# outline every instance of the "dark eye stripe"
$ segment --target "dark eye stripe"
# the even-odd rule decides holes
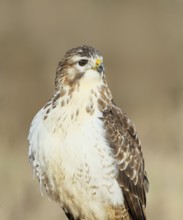
[[[83,66],[87,64],[88,62],[88,60],[84,59],[83,59],[78,62],[80,66]]]

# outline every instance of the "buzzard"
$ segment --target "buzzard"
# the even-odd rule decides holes
[[[59,62],[56,73],[55,86],[55,91],[53,96],[41,110],[37,113],[32,122],[29,134],[29,159],[34,172],[40,183],[40,189],[44,188],[50,198],[58,202],[70,220],[145,220],[146,194],[148,187],[148,181],[144,166],[144,161],[140,142],[133,124],[128,117],[120,108],[115,105],[111,92],[108,87],[104,70],[103,58],[99,51],[89,46],[81,46],[67,51],[63,59]]]

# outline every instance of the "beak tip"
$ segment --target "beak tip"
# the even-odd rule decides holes
[[[101,64],[97,67],[97,71],[100,73],[102,73],[104,70],[104,66],[105,65]]]

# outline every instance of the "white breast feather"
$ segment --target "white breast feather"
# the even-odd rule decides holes
[[[64,97],[59,99],[56,107],[49,112],[48,118],[44,121],[45,109],[41,109],[37,114],[33,120],[29,135],[29,140],[30,144],[29,151],[29,155],[32,161],[32,164],[36,174],[40,180],[40,185],[46,176],[49,180],[49,184],[48,188],[57,195],[62,206],[69,207],[76,217],[80,214],[78,210],[79,210],[91,219],[107,219],[105,211],[105,206],[109,203],[112,205],[118,205],[123,204],[124,200],[121,190],[116,180],[117,172],[114,159],[112,155],[111,149],[105,139],[105,131],[103,127],[103,123],[101,119],[99,119],[102,115],[100,111],[97,108],[97,103],[94,103],[96,110],[93,115],[88,114],[85,108],[89,98],[89,92],[80,90],[79,92],[75,92],[72,99],[68,104],[61,108],[61,102]],[[79,109],[79,115],[76,117],[75,113],[77,109]],[[91,209],[93,213],[93,217],[91,217]],[[72,121],[71,118],[72,114],[74,115]]]

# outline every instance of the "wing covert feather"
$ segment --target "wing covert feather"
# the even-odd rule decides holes
[[[125,200],[125,204],[128,209],[131,216],[133,220],[145,220],[146,218],[145,214],[146,198],[146,193],[148,190],[148,181],[146,173],[144,169],[144,161],[140,141],[138,137],[134,126],[126,114],[121,111],[121,109],[114,105],[112,105],[106,109],[103,113],[103,119],[106,132],[107,139],[110,145],[114,152],[114,156],[117,161],[117,166],[119,171],[118,180],[123,192]]]

